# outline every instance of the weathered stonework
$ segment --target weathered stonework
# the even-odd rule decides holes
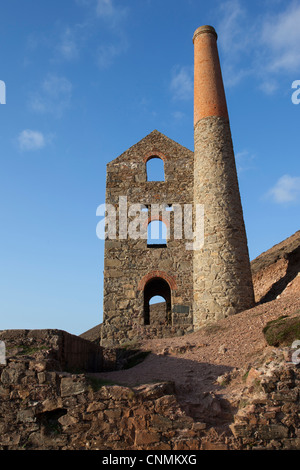
[[[115,239],[107,238],[105,246],[104,293],[104,307],[101,344],[109,347],[138,339],[145,334],[149,336],[166,336],[183,333],[254,306],[254,297],[248,249],[224,89],[216,41],[218,36],[211,26],[197,28],[194,36],[195,60],[194,126],[195,152],[188,150],[155,130],[135,145],[107,165],[106,203],[115,206],[117,213],[106,216],[109,221],[116,219],[119,224]],[[121,197],[127,197],[125,209],[133,204],[142,204],[148,208],[153,204],[179,205],[183,213],[183,205],[192,205],[194,234],[199,234],[195,218],[198,207],[204,208],[204,245],[199,244],[196,250],[186,250],[186,238],[174,236],[174,212],[158,215],[148,214],[142,223],[144,231],[152,220],[159,219],[171,230],[167,246],[149,247],[146,239],[128,237],[120,223],[124,220],[118,211]],[[160,158],[164,162],[165,182],[147,182],[146,164],[150,158]],[[159,317],[150,314],[149,301],[154,295],[161,295],[166,301],[166,314]]]
[[[161,218],[170,228],[170,237],[166,247],[147,247],[147,239],[119,239],[119,230],[117,240],[107,239],[105,243],[104,292],[104,317],[102,329],[102,345],[108,346],[135,340],[144,334],[167,336],[192,327],[193,282],[192,273],[193,256],[191,251],[185,249],[186,239],[174,239],[174,211],[162,214]],[[183,208],[184,204],[193,204],[193,153],[157,131],[153,132],[107,165],[107,180],[106,203],[114,205],[117,210],[117,220],[119,224],[119,197],[126,196],[128,209],[132,204],[142,204],[148,207],[149,211],[146,215],[146,230],[149,221],[153,220],[149,209],[154,204],[179,204]],[[164,160],[165,181],[147,181],[146,164],[148,159],[156,156]],[[149,299],[156,294],[165,297],[167,310],[164,321],[147,311]],[[135,217],[129,217],[129,224]],[[170,217],[170,224],[167,219],[167,213]]]
[[[300,372],[299,365],[295,365],[291,361],[292,350],[288,348],[274,350],[272,359],[267,361],[260,367],[250,369],[248,375],[245,388],[240,398],[240,407],[234,418],[234,423],[229,427],[242,449],[293,450],[300,450],[300,434],[299,430],[300,420],[300,403],[299,396]]]
[[[194,326],[200,326],[206,322],[218,320],[227,316],[247,309],[254,305],[254,298],[247,242],[240,197],[229,123],[227,118],[210,116],[202,119],[195,126],[195,169],[194,198],[195,204],[200,203],[205,205],[204,222],[204,245],[202,249],[194,252]]]
[[[194,93],[195,97],[194,122],[194,204],[204,204],[204,246],[194,252],[194,283],[194,324],[196,328],[208,322],[212,322],[252,307],[254,303],[254,296],[248,249],[234,155],[229,119],[217,46],[217,34],[212,26],[204,26],[197,29],[194,35],[195,69]]]
[[[41,366],[41,370],[52,368],[56,370],[80,370],[88,372],[100,372],[103,368],[103,348],[80,337],[62,330],[52,329],[47,329],[43,330],[4,330],[0,331],[0,340],[7,344],[8,349],[5,353],[9,356],[14,356],[35,355],[35,360],[38,354]]]
[[[97,375],[67,373],[57,368],[58,363],[52,360],[57,356],[57,345],[49,331],[48,337],[38,334],[42,344],[50,346],[47,352],[43,350],[21,354],[12,338],[7,342],[12,348],[6,366],[0,364],[0,450],[106,450],[110,451],[131,450],[173,450],[242,450],[261,449],[300,450],[299,421],[299,391],[300,367],[287,363],[280,353],[259,369],[251,369],[236,414],[224,413],[221,399],[214,398],[211,402],[208,423],[206,413],[191,417],[179,402],[172,382],[148,384],[131,387],[113,385],[105,386],[97,379]]]

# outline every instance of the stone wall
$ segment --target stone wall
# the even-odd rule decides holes
[[[132,388],[115,385],[103,385],[93,376],[77,375],[48,370],[38,362],[23,359],[11,360],[6,367],[0,367],[0,450],[155,450],[176,450],[227,449],[231,438],[219,441],[217,434],[208,429],[206,424],[187,415],[178,403],[172,383],[161,383],[139,386]]]
[[[195,443],[194,437],[200,434],[205,425],[194,425],[192,418],[186,417],[181,410],[173,393],[172,384],[159,384],[132,389],[118,386],[103,386],[97,392],[95,380],[87,380],[84,376],[45,371],[25,362],[15,361],[2,371],[0,391],[1,395],[0,414],[0,450],[26,449],[31,450],[41,449],[60,450],[122,450],[157,449],[166,450],[170,449],[191,448]],[[187,425],[194,429],[187,439]]]
[[[131,388],[115,385],[105,385],[97,379],[95,374],[73,374],[58,370],[59,364],[55,359],[55,354],[46,356],[41,350],[37,351],[36,344],[34,350],[24,349],[25,343],[20,344],[20,338],[15,337],[16,341],[9,350],[7,365],[0,365],[0,450],[129,450],[152,449],[163,450],[190,449],[201,444],[196,440],[206,428],[206,424],[197,422],[183,412],[176,398],[173,383],[159,383]],[[56,349],[56,341],[53,341],[53,348]],[[49,348],[49,336],[46,342]]]
[[[205,235],[203,249],[194,252],[194,325],[198,327],[207,322],[216,321],[220,319],[247,309],[254,305],[254,297],[247,242],[234,158],[230,130],[228,120],[220,117],[210,117],[200,120],[195,129],[195,171],[194,202],[200,204],[204,204],[205,209],[204,224]]]
[[[238,412],[219,427],[213,424],[213,417],[218,410],[216,398],[212,401],[212,412],[207,422],[202,416],[192,417],[178,401],[173,383],[161,383],[140,385],[132,388],[100,382],[95,374],[73,374],[55,369],[57,363],[48,356],[47,360],[42,360],[41,352],[30,353],[27,349],[27,355],[8,356],[7,366],[0,366],[0,450],[160,450],[240,450],[263,449],[300,449],[299,422],[300,410],[299,393],[300,369],[295,364],[290,364],[279,354],[260,368],[249,370],[245,391],[241,396]]]
[[[217,45],[217,34],[213,27],[206,25],[197,29],[194,34],[194,154],[194,204],[204,204],[204,246],[194,252],[194,324],[196,328],[208,322],[212,322],[250,308],[255,304],[246,234],[239,188],[225,92]]]
[[[247,379],[247,385],[240,399],[240,408],[231,427],[232,432],[243,448],[253,449],[290,450],[300,450],[300,397],[299,393],[300,379],[300,367],[291,362],[291,351],[286,348],[274,353],[274,357],[260,367],[250,369]]]
[[[101,371],[103,367],[103,348],[84,339],[61,330],[5,330],[0,332],[0,340],[6,344],[6,353],[8,357],[17,357],[27,355],[29,356],[38,354],[41,362],[45,362],[58,370],[79,370],[93,372]]]
[[[165,296],[169,309],[167,331],[190,328],[193,321],[193,306],[192,251],[186,250],[186,239],[174,239],[174,210],[160,215],[170,229],[170,236],[166,247],[149,247],[146,239],[119,239],[120,232],[117,231],[118,240],[107,239],[105,243],[104,278],[104,310],[102,332],[102,345],[108,347],[137,339],[145,324],[145,288],[154,279],[156,283],[151,294]],[[193,204],[193,153],[157,131],[154,131],[107,165],[106,204],[112,204],[117,210],[117,225],[119,221],[119,197],[126,196],[128,209],[132,204],[142,204],[148,207],[143,225],[147,232],[148,221],[155,219],[150,209],[153,204],[178,204],[183,212],[183,204]],[[147,181],[146,167],[147,159],[156,156],[164,160],[165,181]],[[165,283],[170,291],[170,300],[165,288]],[[150,327],[156,326],[157,322],[152,323],[150,317]],[[129,217],[130,224],[135,217]],[[167,220],[170,215],[170,224]]]
[[[104,295],[104,317],[101,344],[109,347],[138,338],[138,330],[149,323],[148,301],[150,296],[147,289],[154,278],[157,294],[165,298],[168,308],[167,315],[169,326],[186,331],[192,324],[196,328],[252,307],[254,303],[254,296],[248,249],[225,94],[217,46],[217,34],[213,27],[206,25],[197,29],[193,37],[195,56],[194,79],[194,154],[157,131],[153,132],[107,165],[106,202],[118,209],[119,197],[127,197],[126,205],[142,204],[149,209],[152,204],[193,205],[194,227],[198,235],[198,228],[195,224],[195,215],[200,205],[204,210],[204,245],[193,251],[186,250],[184,237],[171,237],[166,246],[149,247],[146,239],[121,237],[120,222],[123,218],[118,214],[109,215],[108,220],[118,219],[119,224],[118,239],[107,239],[105,245]],[[165,182],[147,182],[146,164],[148,160],[156,157],[163,159],[165,171]],[[171,294],[159,292],[159,282],[163,283],[162,279],[166,281],[171,290]],[[175,224],[172,212],[169,224],[165,214],[159,218],[170,228]],[[143,224],[145,229],[154,216],[149,211]]]

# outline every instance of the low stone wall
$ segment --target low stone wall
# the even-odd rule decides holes
[[[201,445],[201,437],[206,428],[205,424],[196,422],[182,411],[176,399],[172,383],[161,383],[131,388],[116,386],[103,386],[98,389],[100,385],[95,378],[56,372],[46,370],[39,362],[23,360],[10,360],[7,366],[1,369],[0,390],[0,450],[7,450],[86,450],[130,450],[151,449],[164,450],[199,449]]]
[[[271,449],[300,450],[300,396],[299,392],[300,378],[300,368],[291,362],[290,350],[284,349],[275,354],[275,358],[259,368],[250,369],[247,379],[247,385],[240,399],[240,408],[231,427],[232,432],[243,448],[256,449]]]
[[[44,350],[32,352],[27,349],[26,354],[9,355],[6,365],[0,366],[0,450],[43,450],[194,450],[300,449],[300,433],[299,429],[300,403],[299,398],[300,368],[290,362],[280,351],[262,367],[250,369],[244,390],[240,397],[239,409],[230,421],[219,426],[212,424],[213,419],[206,421],[204,416],[193,417],[177,400],[173,383],[147,384],[131,388],[123,386],[103,384],[97,378],[97,374],[72,374],[57,369],[58,363],[54,356],[48,355],[46,360]],[[59,335],[48,338],[54,342],[54,348]]]
[[[102,325],[102,331],[103,335],[100,344],[105,348],[112,348],[129,344],[134,344],[138,343],[142,340],[158,338],[168,338],[182,336],[186,334],[192,333],[194,330],[193,326],[189,324],[183,325],[185,324],[173,326],[169,325],[136,325],[132,327],[126,333],[122,334],[118,331],[118,341],[104,339],[107,332],[103,331],[108,327],[106,325]],[[108,333],[113,335],[112,330]]]
[[[84,339],[61,330],[5,330],[0,332],[0,340],[5,343],[8,356],[29,355],[38,353],[41,360],[51,361],[53,367],[59,370],[70,370],[96,372],[102,371],[103,365],[103,348],[92,343]]]

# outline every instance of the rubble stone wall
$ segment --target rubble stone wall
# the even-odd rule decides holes
[[[227,424],[219,428],[199,417],[195,418],[186,412],[177,399],[173,383],[158,383],[129,387],[103,383],[97,379],[97,374],[74,374],[55,369],[58,364],[51,356],[27,351],[27,355],[15,355],[8,358],[6,365],[0,366],[0,450],[7,450],[195,450],[300,449],[299,423],[300,409],[299,395],[300,369],[295,365],[275,360],[262,369],[251,369],[248,375],[245,393],[241,396],[239,409]]]
[[[142,204],[149,208],[145,218],[146,235],[148,223],[154,216],[150,209],[153,205],[168,204],[179,205],[184,218],[184,204],[193,204],[193,153],[157,131],[154,131],[107,165],[106,203],[114,206],[116,210],[117,228],[117,239],[107,239],[105,243],[104,278],[104,308],[101,345],[109,347],[136,340],[145,327],[156,328],[161,322],[154,321],[147,325],[144,316],[144,298],[145,280],[162,279],[166,281],[171,291],[171,317],[166,325],[166,332],[189,329],[193,322],[193,262],[192,251],[186,249],[186,243],[191,241],[184,238],[184,230],[182,239],[175,239],[174,234],[174,210],[160,215],[160,219],[170,228],[169,238],[166,247],[148,247],[147,238],[132,238],[120,239],[119,224],[120,219],[119,208],[119,197],[127,197],[127,210],[134,204]],[[165,181],[147,181],[146,163],[153,155],[164,160]],[[129,216],[128,225],[133,222],[135,216]],[[154,295],[160,295],[159,290]]]
[[[48,364],[51,362],[58,370],[80,370],[94,372],[100,372],[103,367],[103,348],[84,339],[61,330],[50,330],[8,330],[0,331],[0,340],[7,344],[7,350],[6,352],[8,356],[15,355],[23,355],[39,354],[42,360],[47,360]]]
[[[265,364],[260,368],[251,368],[247,378],[247,386],[240,400],[240,408],[231,427],[232,432],[242,447],[251,449],[292,450],[300,449],[300,376],[300,366],[291,362],[291,352],[283,349],[283,353],[279,352],[274,360]]]
[[[232,144],[230,129],[228,119],[221,117],[212,116],[200,120],[195,127],[195,169],[194,200],[195,204],[204,204],[204,244],[202,248],[194,252],[194,326],[198,327],[208,322],[212,322],[250,308],[254,305],[254,296],[247,241]]]

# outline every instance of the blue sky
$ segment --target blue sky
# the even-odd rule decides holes
[[[252,0],[203,1],[197,0],[43,0],[2,0],[0,19],[1,80],[6,83],[6,105],[0,105],[1,276],[0,291],[1,329],[18,328],[61,328],[77,335],[102,322],[103,242],[96,237],[96,209],[105,199],[106,164],[155,129],[193,150],[193,33],[200,25],[209,24],[216,28],[230,117],[251,260],[299,229],[300,186],[299,141],[300,106],[292,103],[292,83],[300,78],[300,1]]]

